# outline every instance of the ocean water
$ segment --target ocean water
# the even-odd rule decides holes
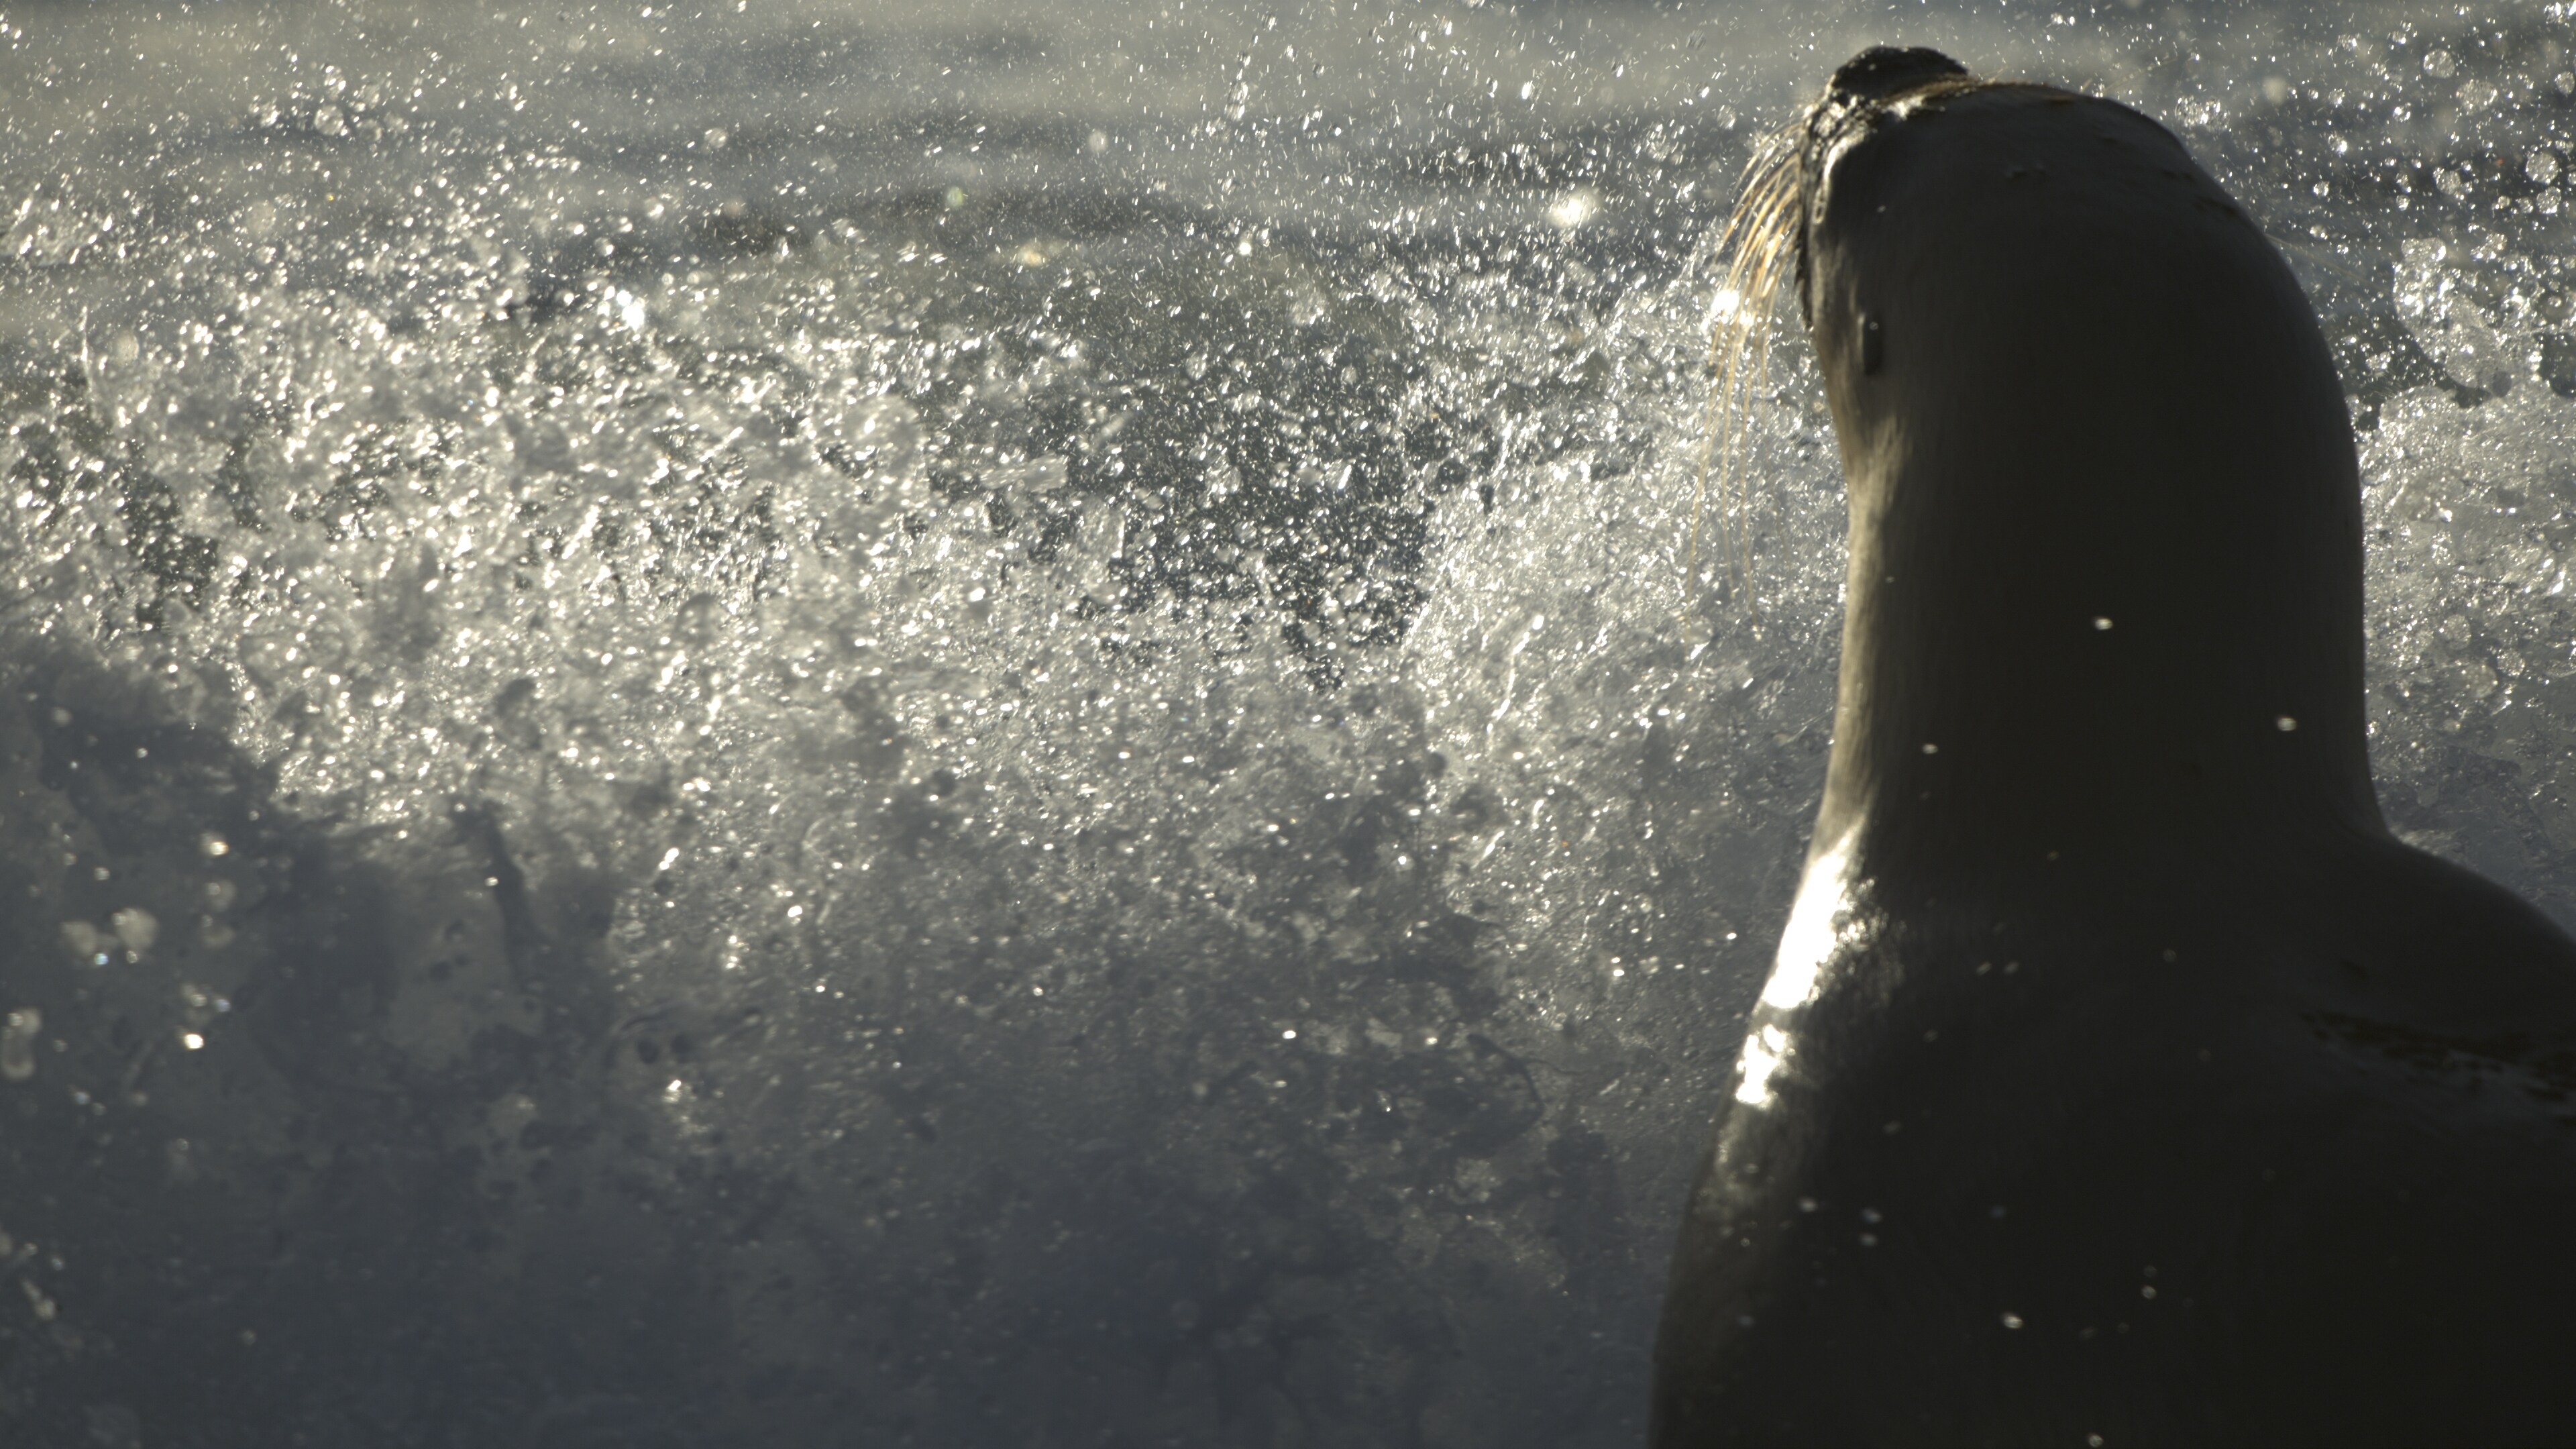
[[[2566,5],[1706,5],[702,0],[616,6],[216,2],[0,9],[0,1199],[0,1424],[9,1443],[133,1446],[1614,1446],[1640,1438],[1650,1327],[1673,1220],[1793,885],[1826,754],[1842,576],[1840,479],[1814,373],[1786,307],[1739,485],[1707,477],[1709,241],[1750,148],[1865,43],[1936,43],[1980,71],[2082,85],[2163,118],[2283,246],[2320,307],[2351,393],[2367,481],[2373,752],[2391,822],[2576,923],[2575,278],[2567,274],[2576,48]]]

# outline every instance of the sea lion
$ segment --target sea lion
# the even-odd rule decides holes
[[[2037,85],[1978,82],[1935,52],[1871,50],[1839,71],[1795,151],[1796,278],[1849,483],[1850,566],[1837,715],[1826,789],[1802,884],[1679,1238],[1656,1347],[1652,1442],[1661,1449],[1725,1445],[2576,1442],[2576,943],[2508,891],[2393,839],[2376,808],[2365,749],[2359,477],[2344,395],[2310,305],[2256,225],[2160,125],[2123,105]]]

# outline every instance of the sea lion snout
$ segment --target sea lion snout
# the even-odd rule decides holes
[[[1944,54],[1931,48],[1874,46],[1859,53],[1835,72],[1828,83],[1826,104],[1841,100],[1880,100],[1948,77],[1967,77],[1966,67]]]
[[[1813,325],[1807,231],[1824,206],[1829,174],[1841,151],[1865,134],[1894,99],[1937,86],[1974,86],[1977,79],[1957,61],[1931,48],[1874,46],[1859,53],[1835,72],[1821,98],[1808,110],[1796,153],[1798,196],[1794,281],[1804,320]]]

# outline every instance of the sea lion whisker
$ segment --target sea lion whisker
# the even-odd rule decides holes
[[[2313,265],[2337,275],[2347,282],[2375,283],[2385,278],[2385,264],[2376,271],[2353,261],[2350,257],[2337,254],[2324,243],[2277,232],[2269,227],[2260,227],[2264,235],[2277,248]]]
[[[1727,561],[1748,609],[1758,617],[1750,582],[1750,486],[1741,469],[1749,405],[1769,373],[1770,323],[1782,272],[1779,261],[1791,249],[1801,205],[1798,143],[1808,123],[1805,114],[1758,140],[1746,167],[1738,201],[1719,230],[1711,257],[1724,266],[1710,325],[1710,391],[1705,411],[1699,472],[1685,572],[1686,581],[1696,579],[1699,542],[1711,472],[1716,472],[1720,495],[1735,504],[1727,525]]]

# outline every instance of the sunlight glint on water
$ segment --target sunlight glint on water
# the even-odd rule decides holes
[[[2394,822],[2570,916],[2576,668],[2564,589],[2576,340],[2561,272],[2567,25],[2541,11],[2481,32],[2428,10],[2337,22],[2121,7],[2042,24],[2021,9],[1833,13],[1796,32],[1626,7],[1487,4],[1352,11],[1136,5],[1081,18],[981,4],[862,15],[819,7],[9,12],[0,398],[8,412],[0,895],[9,908],[0,1105],[13,1113],[0,1245],[38,1309],[0,1319],[0,1411],[51,1435],[396,1443],[1071,1442],[1630,1443],[1665,1235],[1786,911],[1828,740],[1843,555],[1832,437],[1791,306],[1748,423],[1746,507],[1700,484],[1711,279],[1689,272],[1755,135],[1867,40],[1935,42],[1981,69],[2085,83],[2164,115],[2281,240],[2320,304],[2366,431],[2377,762]],[[1690,539],[1750,529],[1749,569]]]

